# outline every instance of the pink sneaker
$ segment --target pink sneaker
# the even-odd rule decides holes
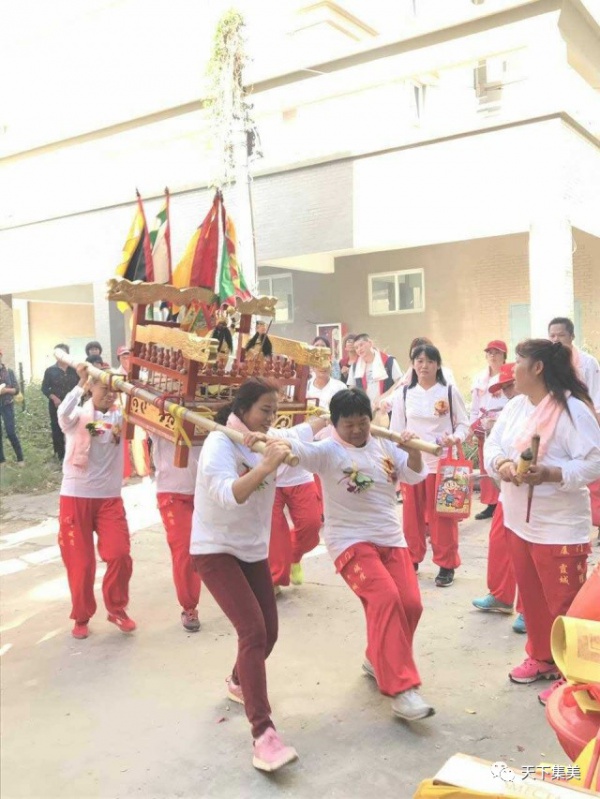
[[[538,699],[541,704],[545,706],[551,694],[558,688],[562,686],[566,683],[566,679],[561,677],[557,680],[548,688],[547,688],[538,694]]]
[[[137,626],[134,620],[133,620],[127,615],[125,611],[121,611],[115,614],[109,614],[107,617],[108,621],[116,625],[122,632],[127,633],[133,632]]]
[[[72,630],[72,636],[77,639],[86,639],[89,635],[89,630],[87,622],[75,622],[74,626]]]
[[[555,680],[561,676],[559,671],[555,664],[553,664],[527,657],[522,664],[514,668],[509,674],[510,680],[516,683],[523,684],[531,683],[540,679]]]
[[[244,699],[242,691],[241,686],[237,684],[233,681],[233,677],[231,675],[226,678],[227,692],[228,698],[237,703],[244,705]]]
[[[268,772],[272,772],[293,761],[298,757],[296,750],[293,747],[285,746],[274,728],[268,728],[264,734],[254,741],[253,767]]]

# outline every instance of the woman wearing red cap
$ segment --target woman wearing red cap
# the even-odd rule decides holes
[[[507,401],[503,395],[490,393],[488,389],[492,381],[496,379],[507,358],[507,344],[501,340],[494,340],[489,342],[485,349],[487,367],[475,377],[472,387],[472,402],[470,420],[471,428],[478,441],[479,462],[481,475],[480,482],[480,502],[487,506],[482,512],[476,514],[475,519],[480,520],[492,518],[498,501],[499,491],[494,482],[488,477],[484,466],[483,447],[486,436]]]

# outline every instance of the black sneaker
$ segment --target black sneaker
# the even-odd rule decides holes
[[[454,569],[449,569],[441,567],[438,574],[435,579],[435,585],[438,587],[447,587],[451,585],[454,581]]]
[[[488,505],[485,510],[475,515],[475,520],[482,520],[489,519],[493,517],[496,506],[495,504],[493,505]]]

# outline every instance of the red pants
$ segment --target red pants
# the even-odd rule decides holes
[[[173,577],[178,601],[184,610],[192,610],[196,608],[199,601],[201,582],[189,552],[194,499],[192,495],[159,492],[156,497],[167,536],[167,542],[171,550]]]
[[[273,507],[269,553],[269,564],[274,585],[289,586],[291,564],[300,562],[301,558],[319,544],[319,531],[322,523],[321,518],[322,509],[315,483],[311,482],[297,486],[277,488]],[[294,526],[290,528],[283,510],[287,505]]]
[[[592,522],[593,526],[600,527],[600,480],[598,480],[588,486],[590,493],[591,504]]]
[[[587,557],[590,551],[590,544],[565,545],[536,544],[525,541],[507,528],[510,549],[527,629],[527,639],[526,650],[529,656],[538,660],[552,661],[551,642],[551,627],[557,616],[566,614],[578,591],[586,579]]]
[[[484,465],[484,456],[483,452],[485,439],[477,436],[478,447],[479,465],[481,477],[480,478],[480,500],[482,504],[489,505],[493,505],[497,504],[499,497],[499,490],[493,479],[488,476]]]
[[[336,569],[361,600],[365,612],[367,628],[367,643],[366,656],[373,666],[380,691],[386,695],[392,696],[420,685],[420,677],[413,658],[413,637],[422,612],[422,606],[418,582],[408,549],[396,547],[382,547],[366,542],[361,542],[346,549],[335,561]]]
[[[241,686],[244,699],[244,706],[247,717],[251,724],[253,737],[258,738],[270,727],[274,726],[270,716],[271,711],[267,694],[265,662],[277,641],[278,627],[277,607],[267,560],[251,563],[240,560],[228,554],[193,555],[194,564],[203,582],[236,630],[238,637],[238,655],[232,674],[235,683]]]
[[[458,551],[458,522],[451,518],[438,515],[435,510],[435,490],[436,474],[429,474],[426,480],[416,485],[403,485],[403,529],[408,545],[413,563],[421,563],[426,553],[426,527],[428,522],[434,562],[440,568],[456,569],[461,563]]]
[[[96,568],[93,533],[97,532],[98,540],[97,545],[99,557],[108,564],[102,587],[105,605],[110,615],[124,610],[129,602],[128,589],[132,571],[132,561],[130,555],[130,539],[122,498],[91,499],[60,496],[58,541],[63,561],[66,567],[72,602],[71,618],[80,623],[86,623],[94,615],[97,606],[94,596],[94,584]]]
[[[504,525],[504,521],[502,504],[498,503],[492,521],[490,530],[487,569],[487,585],[490,592],[497,600],[506,604],[513,605],[515,601],[516,589],[516,579],[509,546],[509,531]],[[518,594],[517,599],[517,612],[522,613],[522,603]]]

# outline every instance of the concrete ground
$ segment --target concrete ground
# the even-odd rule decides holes
[[[452,588],[434,587],[435,566],[427,559],[419,576],[425,609],[415,643],[425,696],[436,706],[436,716],[410,726],[391,716],[389,701],[360,669],[366,640],[361,604],[336,574],[322,546],[305,561],[306,584],[286,590],[279,599],[280,638],[268,665],[269,691],[275,721],[285,740],[296,746],[301,760],[271,777],[252,769],[249,728],[241,707],[226,700],[224,682],[235,656],[236,640],[229,624],[206,591],[201,598],[202,632],[190,635],[182,629],[172,586],[168,551],[149,484],[138,484],[125,490],[133,537],[134,570],[130,610],[140,629],[128,637],[109,624],[100,607],[85,642],[70,637],[69,600],[64,570],[55,547],[57,496],[11,498],[5,502],[0,546],[2,583],[2,796],[6,799],[156,799],[169,798],[243,799],[281,796],[351,799],[372,794],[409,799],[421,779],[432,776],[449,756],[459,751],[492,760],[504,760],[516,770],[541,761],[568,764],[536,698],[541,685],[519,686],[509,683],[506,673],[523,658],[524,637],[511,632],[511,617],[481,614],[472,608],[471,599],[485,592],[486,545],[489,523],[470,520],[461,524],[462,567]]]

